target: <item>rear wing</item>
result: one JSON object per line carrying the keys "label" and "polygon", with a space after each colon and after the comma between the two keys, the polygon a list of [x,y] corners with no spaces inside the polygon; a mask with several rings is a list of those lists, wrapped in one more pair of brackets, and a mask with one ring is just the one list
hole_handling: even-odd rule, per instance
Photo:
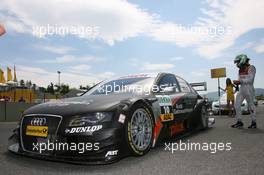
{"label": "rear wing", "polygon": [[197,83],[190,83],[190,86],[197,91],[207,91],[207,83],[205,82],[199,82]]}

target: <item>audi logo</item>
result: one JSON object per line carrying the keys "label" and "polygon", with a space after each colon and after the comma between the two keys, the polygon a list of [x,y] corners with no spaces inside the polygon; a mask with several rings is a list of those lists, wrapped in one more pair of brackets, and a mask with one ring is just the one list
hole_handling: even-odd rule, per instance
{"label": "audi logo", "polygon": [[46,118],[33,118],[30,123],[31,123],[32,126],[41,126],[46,125]]}

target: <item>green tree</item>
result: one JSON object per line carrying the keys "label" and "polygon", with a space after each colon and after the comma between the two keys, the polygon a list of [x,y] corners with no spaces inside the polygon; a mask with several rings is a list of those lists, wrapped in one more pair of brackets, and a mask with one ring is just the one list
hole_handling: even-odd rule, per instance
{"label": "green tree", "polygon": [[69,85],[62,84],[60,88],[60,94],[64,95],[68,93],[70,90],[69,89]]}
{"label": "green tree", "polygon": [[47,92],[46,88],[44,87],[40,87],[38,88],[40,92],[43,92],[41,93]]}
{"label": "green tree", "polygon": [[54,89],[54,84],[53,83],[49,83],[51,84],[47,86],[46,92],[53,94],[54,94],[55,90]]}
{"label": "green tree", "polygon": [[19,83],[20,85],[20,86],[24,87],[25,86],[25,82],[22,78]]}
{"label": "green tree", "polygon": [[36,88],[36,84],[34,82],[32,85],[32,88],[35,92]]}
{"label": "green tree", "polygon": [[57,85],[54,86],[56,87],[55,92],[58,94],[60,94],[61,88],[61,86]]}
{"label": "green tree", "polygon": [[79,88],[79,89],[84,90],[89,90],[91,87],[88,85],[84,86],[80,85]]}
{"label": "green tree", "polygon": [[27,80],[25,86],[26,84],[26,87],[30,88],[32,85],[32,83],[30,79],[28,82]]}
{"label": "green tree", "polygon": [[257,101],[258,100],[264,100],[264,95],[262,94],[258,96],[256,96]]}

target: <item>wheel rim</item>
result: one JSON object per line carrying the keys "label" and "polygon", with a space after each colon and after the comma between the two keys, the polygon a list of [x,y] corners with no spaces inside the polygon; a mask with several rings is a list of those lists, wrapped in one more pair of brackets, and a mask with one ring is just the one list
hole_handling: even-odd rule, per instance
{"label": "wheel rim", "polygon": [[203,106],[201,111],[202,123],[205,128],[207,125],[207,120],[208,120],[206,108]]}
{"label": "wheel rim", "polygon": [[133,114],[131,120],[131,140],[133,144],[137,150],[143,151],[146,149],[147,149],[151,142],[153,129],[152,128],[152,121],[149,115],[145,110],[140,108],[141,109],[137,109]]}

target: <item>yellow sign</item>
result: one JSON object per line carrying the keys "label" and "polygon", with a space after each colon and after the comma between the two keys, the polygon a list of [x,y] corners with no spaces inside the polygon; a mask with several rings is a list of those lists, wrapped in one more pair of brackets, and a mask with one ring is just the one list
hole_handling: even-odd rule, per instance
{"label": "yellow sign", "polygon": [[28,125],[26,129],[26,135],[32,136],[43,137],[47,137],[48,135],[48,126],[34,126]]}
{"label": "yellow sign", "polygon": [[12,73],[10,68],[8,66],[7,68],[7,81],[12,81]]}
{"label": "yellow sign", "polygon": [[214,69],[211,69],[211,78],[217,78],[226,77],[226,68],[218,68]]}
{"label": "yellow sign", "polygon": [[0,69],[0,83],[6,83],[5,76],[4,78],[4,73],[2,69]]}
{"label": "yellow sign", "polygon": [[161,121],[164,121],[162,122],[166,121],[170,121],[174,119],[174,114],[173,113],[169,113],[167,114],[162,114],[160,115]]}
{"label": "yellow sign", "polygon": [[13,81],[16,82],[17,82],[16,69],[14,65],[14,77]]}

